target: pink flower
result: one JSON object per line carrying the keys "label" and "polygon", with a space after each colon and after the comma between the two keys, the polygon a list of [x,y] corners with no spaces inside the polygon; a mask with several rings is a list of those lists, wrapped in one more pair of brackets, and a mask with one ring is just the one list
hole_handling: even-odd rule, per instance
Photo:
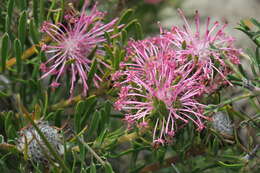
{"label": "pink flower", "polygon": [[226,78],[231,72],[230,68],[226,65],[225,61],[228,60],[235,64],[240,64],[239,57],[241,51],[234,47],[234,38],[226,34],[224,31],[226,24],[221,26],[219,22],[215,22],[210,28],[210,20],[209,16],[207,19],[205,32],[201,31],[199,12],[196,12],[195,19],[196,28],[195,31],[192,30],[184,15],[182,10],[179,10],[179,13],[182,18],[184,22],[184,27],[173,26],[170,32],[168,31],[163,31],[166,38],[170,39],[176,50],[176,54],[182,62],[187,67],[192,67],[195,63],[197,68],[201,68],[200,81],[206,85],[211,92],[215,90],[210,86],[217,83],[214,79],[218,76],[223,80],[218,80],[218,86],[221,86],[221,84],[227,83],[231,84]]}
{"label": "pink flower", "polygon": [[[53,44],[43,46],[43,49],[47,55],[48,60],[42,64],[41,63],[41,68],[44,73],[41,78],[44,78],[51,75],[55,75],[55,83],[59,83],[61,76],[67,72],[71,75],[70,84],[70,93],[72,96],[74,89],[78,77],[83,86],[83,93],[85,96],[89,87],[87,83],[88,78],[88,74],[90,67],[93,62],[94,58],[93,57],[89,57],[95,49],[95,55],[104,55],[104,52],[100,48],[102,43],[106,40],[103,36],[105,32],[111,32],[113,27],[117,20],[118,19],[113,20],[107,24],[105,24],[101,21],[105,14],[97,10],[96,5],[92,8],[91,12],[87,15],[85,11],[87,4],[87,0],[82,9],[80,16],[72,13],[66,15],[66,24],[59,23],[55,24],[48,22],[44,22],[42,26],[41,31],[47,34],[52,38]],[[96,73],[93,78],[93,82],[97,88],[99,83],[101,79]],[[108,66],[106,63],[98,59],[100,72],[102,73],[101,67]]]}
{"label": "pink flower", "polygon": [[169,41],[163,37],[160,36],[142,41],[135,42],[131,42],[128,49],[128,56],[131,57],[132,62],[130,63],[125,62],[123,65],[126,70],[120,74],[123,79],[120,84],[121,88],[119,98],[115,104],[115,108],[124,111],[127,115],[127,120],[129,124],[147,122],[151,123],[154,128],[153,133],[153,139],[154,143],[164,144],[170,138],[174,135],[177,130],[177,121],[185,123],[192,122],[197,126],[199,130],[204,129],[203,120],[208,118],[203,115],[204,105],[200,104],[195,98],[202,92],[201,86],[197,82],[197,72],[193,73],[192,69],[188,70],[179,65],[179,63],[175,56],[175,51],[173,50]]}

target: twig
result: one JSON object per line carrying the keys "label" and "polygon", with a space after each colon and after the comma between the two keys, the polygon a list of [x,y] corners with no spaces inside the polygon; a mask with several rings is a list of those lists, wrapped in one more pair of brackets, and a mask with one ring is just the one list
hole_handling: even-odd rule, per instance
{"label": "twig", "polygon": [[83,99],[84,98],[80,95],[79,95],[77,96],[76,96],[67,100],[64,100],[56,104],[53,105],[53,107],[52,105],[50,109],[53,110],[57,110],[57,109],[66,107],[70,105],[78,102],[79,101]]}
{"label": "twig", "polygon": [[77,137],[77,138],[90,152],[101,164],[101,165],[105,167],[106,166],[106,162],[102,160],[90,146],[81,139],[81,137]]}
{"label": "twig", "polygon": [[172,163],[171,165],[174,169],[176,172],[176,173],[180,173],[180,172],[174,164]]}

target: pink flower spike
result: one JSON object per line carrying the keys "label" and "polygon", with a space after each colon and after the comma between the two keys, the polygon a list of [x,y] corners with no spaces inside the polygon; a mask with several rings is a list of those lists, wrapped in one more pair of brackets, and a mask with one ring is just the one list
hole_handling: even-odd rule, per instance
{"label": "pink flower spike", "polygon": [[[70,83],[70,95],[73,96],[76,81],[82,82],[83,90],[83,95],[86,95],[89,87],[87,83],[88,77],[88,72],[90,71],[90,67],[93,62],[94,57],[87,58],[96,48],[95,55],[102,56],[104,55],[104,51],[102,49],[102,43],[106,40],[103,33],[113,31],[113,27],[118,19],[113,20],[105,25],[101,20],[104,18],[104,13],[98,11],[96,5],[91,10],[90,14],[86,14],[87,1],[86,0],[79,17],[75,12],[70,13],[66,16],[67,22],[66,24],[59,23],[55,24],[48,22],[44,22],[42,26],[41,31],[45,33],[52,38],[53,43],[48,45],[44,45],[42,48],[45,52],[48,58],[46,62],[44,62],[45,67],[41,66],[41,68],[44,73],[40,79],[54,75],[55,77],[55,81],[59,81],[66,71],[71,76]],[[103,72],[102,67],[110,67],[104,62],[98,58],[98,68],[101,75]],[[96,74],[95,73],[93,80],[93,84],[97,87],[99,86],[99,82],[103,79]]]}

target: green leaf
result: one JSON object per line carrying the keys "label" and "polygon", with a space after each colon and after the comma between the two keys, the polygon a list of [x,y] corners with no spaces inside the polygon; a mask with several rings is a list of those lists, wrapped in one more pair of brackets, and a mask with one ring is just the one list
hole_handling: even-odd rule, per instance
{"label": "green leaf", "polygon": [[87,57],[87,59],[93,59],[95,55],[97,48],[97,46],[95,46],[91,51]]}
{"label": "green leaf", "polygon": [[260,56],[259,49],[257,46],[255,53],[255,58],[257,62],[257,64],[256,64],[258,68],[258,69],[260,73]]}
{"label": "green leaf", "polygon": [[164,148],[159,148],[156,152],[155,150],[155,155],[157,160],[161,163],[163,163],[164,157],[165,159],[166,149]]}
{"label": "green leaf", "polygon": [[14,6],[14,0],[9,0],[7,4],[7,14],[5,24],[5,32],[9,33],[10,35],[10,29],[12,18]]}
{"label": "green leaf", "polygon": [[76,106],[74,118],[74,122],[75,132],[78,133],[82,130],[81,127],[82,127],[81,124],[81,118],[84,112],[84,105],[85,107],[84,101],[79,101]]}
{"label": "green leaf", "polygon": [[98,126],[100,121],[101,115],[99,111],[96,111],[93,115],[92,120],[90,124],[90,128],[87,134],[89,136],[93,136],[94,132],[97,131]]}
{"label": "green leaf", "polygon": [[252,18],[250,19],[253,24],[257,26],[260,31],[260,21],[259,23],[256,19]]}
{"label": "green leaf", "polygon": [[92,161],[90,168],[90,173],[96,173],[96,166]]}
{"label": "green leaf", "polygon": [[42,63],[43,62],[47,61],[47,59],[45,55],[44,51],[40,51],[39,55],[38,55],[40,58]]}
{"label": "green leaf", "polygon": [[33,80],[34,79],[37,80],[40,68],[38,67],[41,65],[37,64],[34,64],[34,66],[33,71],[31,76]]}
{"label": "green leaf", "polygon": [[120,18],[118,22],[118,25],[127,23],[128,19],[130,18],[134,11],[131,9],[126,9],[128,10],[124,11]]}
{"label": "green leaf", "polygon": [[39,17],[38,12],[39,14],[38,10],[38,6],[39,0],[33,0],[33,18],[36,25],[37,26],[39,26],[39,18],[38,15]]}
{"label": "green leaf", "polygon": [[242,167],[245,165],[242,163],[228,164],[221,161],[218,161],[218,162],[221,166],[228,167],[232,167],[233,168],[238,167]]}
{"label": "green leaf", "polygon": [[243,68],[241,64],[239,64],[238,67],[239,72],[246,78],[247,78],[247,75]]}
{"label": "green leaf", "polygon": [[104,35],[107,41],[108,45],[112,44],[111,43],[111,39],[109,33],[105,32],[104,31]]}
{"label": "green leaf", "polygon": [[20,40],[16,39],[14,42],[14,46],[15,52],[16,62],[17,72],[20,73],[22,68],[22,46]]}
{"label": "green leaf", "polygon": [[103,144],[104,140],[108,133],[108,129],[103,130],[102,132],[95,141],[95,146],[98,148]]}
{"label": "green leaf", "polygon": [[9,140],[11,139],[15,139],[16,135],[16,130],[13,125],[10,124],[7,128],[6,133]]}
{"label": "green leaf", "polygon": [[108,44],[104,44],[104,48],[106,52],[106,56],[112,61],[112,67],[115,67],[115,58],[113,52],[113,51],[109,45]]}
{"label": "green leaf", "polygon": [[109,118],[109,117],[104,114],[106,114],[104,109],[101,109],[100,114],[101,118],[100,116],[100,119],[97,131],[99,135],[100,134],[105,130],[106,127],[107,129],[107,125]]}
{"label": "green leaf", "polygon": [[40,24],[44,21],[45,11],[44,13],[45,9],[44,11],[45,3],[46,0],[38,0],[40,1],[39,4],[40,4],[39,9],[40,9],[39,12],[39,24]]}
{"label": "green leaf", "polygon": [[63,18],[65,10],[65,0],[61,0],[61,8],[59,20],[61,21]]}
{"label": "green leaf", "polygon": [[109,117],[111,112],[112,106],[110,102],[108,101],[106,101],[105,104],[105,112],[107,117]]}
{"label": "green leaf", "polygon": [[219,139],[218,138],[214,138],[213,141],[212,148],[212,152],[213,150],[214,154],[217,154],[218,150],[219,152],[219,147],[220,143],[219,145]]}
{"label": "green leaf", "polygon": [[90,84],[93,83],[93,79],[95,74],[97,70],[97,61],[98,60],[94,59],[92,64],[91,65],[90,70],[88,74],[88,78],[87,82],[88,86],[92,85]]}
{"label": "green leaf", "polygon": [[0,97],[9,97],[10,95],[1,91],[0,92]]}
{"label": "green leaf", "polygon": [[8,57],[9,41],[9,37],[7,33],[5,33],[2,37],[2,41],[1,46],[2,44],[1,51],[1,58],[2,56],[1,63],[2,63],[1,65],[2,71],[5,71],[6,63],[6,61]]}
{"label": "green leaf", "polygon": [[5,115],[5,119],[4,126],[7,137],[11,138],[14,137],[13,134],[13,125],[12,120],[13,116],[13,112],[7,112]]}
{"label": "green leaf", "polygon": [[249,65],[251,66],[251,70],[254,76],[258,76],[257,71],[256,73],[255,65],[253,64]]}
{"label": "green leaf", "polygon": [[5,17],[5,32],[9,34],[10,34],[10,30],[11,22],[10,24],[11,20],[10,18],[7,14]]}
{"label": "green leaf", "polygon": [[141,24],[138,22],[135,23],[136,35],[136,39],[139,40],[143,39],[143,33]]}
{"label": "green leaf", "polygon": [[23,44],[24,46],[26,35],[26,11],[23,11],[21,14],[20,19],[19,17],[18,32],[18,37],[22,45],[22,47],[24,47]]}
{"label": "green leaf", "polygon": [[53,10],[56,4],[56,0],[52,0],[51,6],[49,8],[47,16],[47,20],[49,20],[51,13]]}
{"label": "green leaf", "polygon": [[43,116],[47,116],[47,111],[49,103],[49,99],[48,94],[46,91],[44,94],[44,100],[43,111],[42,115],[43,113]]}
{"label": "green leaf", "polygon": [[21,11],[23,11],[27,9],[27,4],[26,0],[19,0],[19,3],[18,3],[20,7]]}
{"label": "green leaf", "polygon": [[136,29],[135,26],[138,21],[139,20],[135,19],[131,21],[123,28],[128,32],[132,30],[132,29]]}
{"label": "green leaf", "polygon": [[3,135],[0,134],[0,144],[4,143],[5,142],[4,139]]}
{"label": "green leaf", "polygon": [[119,67],[121,60],[121,51],[122,51],[120,47],[118,46],[116,46],[115,48],[114,59],[115,57],[114,61],[114,65],[115,69],[119,69]]}
{"label": "green leaf", "polygon": [[242,82],[242,80],[233,75],[228,75],[228,80],[238,81]]}
{"label": "green leaf", "polygon": [[79,123],[83,126],[85,126],[87,120],[94,111],[95,107],[97,102],[96,97],[97,96],[94,95],[90,96],[86,99],[85,104],[85,112],[81,119],[81,123]]}
{"label": "green leaf", "polygon": [[34,22],[34,20],[30,20],[29,28],[29,32],[34,44],[40,43],[39,42],[39,34],[37,30],[37,27],[35,27]]}
{"label": "green leaf", "polygon": [[121,34],[122,41],[123,45],[126,45],[127,44],[128,36],[127,31],[124,29],[122,29]]}
{"label": "green leaf", "polygon": [[114,173],[113,169],[110,163],[106,162],[105,169],[105,173]]}
{"label": "green leaf", "polygon": [[12,19],[12,15],[14,11],[13,12],[14,6],[14,0],[9,0],[7,6],[7,14],[9,17],[9,19]]}

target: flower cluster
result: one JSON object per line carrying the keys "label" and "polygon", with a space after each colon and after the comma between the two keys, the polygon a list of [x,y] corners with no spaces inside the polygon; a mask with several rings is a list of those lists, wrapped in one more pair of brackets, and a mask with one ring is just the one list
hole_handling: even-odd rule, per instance
{"label": "flower cluster", "polygon": [[195,17],[196,31],[193,32],[184,16],[182,11],[179,12],[185,23],[184,28],[175,26],[169,31],[161,29],[161,34],[157,36],[140,41],[133,41],[129,43],[127,50],[127,56],[124,62],[121,63],[121,71],[115,73],[112,77],[115,81],[115,86],[120,88],[119,99],[114,103],[117,110],[124,111],[126,115],[125,120],[131,125],[135,124],[144,128],[154,127],[153,134],[153,140],[154,144],[164,144],[170,141],[178,129],[187,123],[192,122],[196,125],[198,130],[202,130],[205,127],[203,121],[211,119],[203,114],[205,106],[201,103],[199,98],[206,94],[213,92],[219,87],[230,83],[225,77],[232,72],[225,62],[226,60],[238,65],[240,51],[233,47],[233,38],[225,34],[223,30],[225,26],[219,28],[217,21],[210,29],[210,21],[208,17],[206,31],[203,35],[200,32],[199,15],[197,12]]}
{"label": "flower cluster", "polygon": [[[51,83],[51,87],[57,88],[56,87],[60,86],[60,79],[63,74],[67,71],[71,76],[71,80],[70,93],[72,96],[75,86],[78,76],[83,86],[83,93],[85,96],[89,87],[87,83],[88,77],[87,72],[89,72],[92,64],[95,58],[88,56],[93,56],[93,51],[97,57],[104,55],[104,51],[101,49],[102,47],[101,43],[105,41],[104,33],[112,31],[117,19],[115,19],[105,25],[102,21],[105,14],[97,10],[96,4],[92,9],[88,16],[85,11],[87,4],[87,0],[84,6],[80,15],[78,15],[73,11],[65,15],[66,24],[59,23],[55,24],[49,22],[45,22],[42,26],[41,31],[45,33],[52,38],[53,44],[49,45],[43,45],[42,48],[47,55],[48,59],[47,61],[41,64],[40,68],[44,73],[41,78],[44,78],[51,75],[55,75],[55,80]],[[102,78],[96,73],[94,76],[93,82],[97,88]],[[108,65],[104,62],[101,59],[97,58],[99,65],[108,67]],[[99,71],[102,73],[102,70],[100,66]]]}
{"label": "flower cluster", "polygon": [[225,60],[229,61],[234,64],[239,64],[240,62],[239,58],[240,50],[234,47],[234,38],[226,34],[224,30],[227,24],[221,26],[217,20],[210,28],[210,19],[208,16],[206,23],[206,29],[204,33],[201,32],[200,21],[199,13],[196,10],[195,20],[196,30],[193,32],[184,15],[182,10],[179,9],[179,13],[182,18],[185,26],[181,27],[173,26],[170,32],[165,31],[165,37],[171,40],[173,45],[177,50],[178,58],[183,60],[186,65],[191,66],[194,64],[197,64],[197,66],[202,68],[201,73],[198,80],[199,80],[203,83],[201,84],[206,86],[206,92],[208,93],[213,92],[220,86],[227,83],[230,84],[226,77],[230,72],[231,74],[230,68],[226,65]]}
{"label": "flower cluster", "polygon": [[[36,129],[31,126],[23,129],[19,132],[20,136],[17,141],[18,141],[17,146],[18,149],[31,160],[35,162],[39,162],[48,163],[48,159],[53,159],[55,158],[47,158],[51,156],[50,152],[45,143],[36,130]],[[38,127],[50,144],[54,149],[57,152],[61,155],[63,155],[64,151],[64,149],[62,141],[62,137],[59,133],[59,131],[57,128],[50,126],[47,122],[43,121],[38,121],[36,123]]]}

